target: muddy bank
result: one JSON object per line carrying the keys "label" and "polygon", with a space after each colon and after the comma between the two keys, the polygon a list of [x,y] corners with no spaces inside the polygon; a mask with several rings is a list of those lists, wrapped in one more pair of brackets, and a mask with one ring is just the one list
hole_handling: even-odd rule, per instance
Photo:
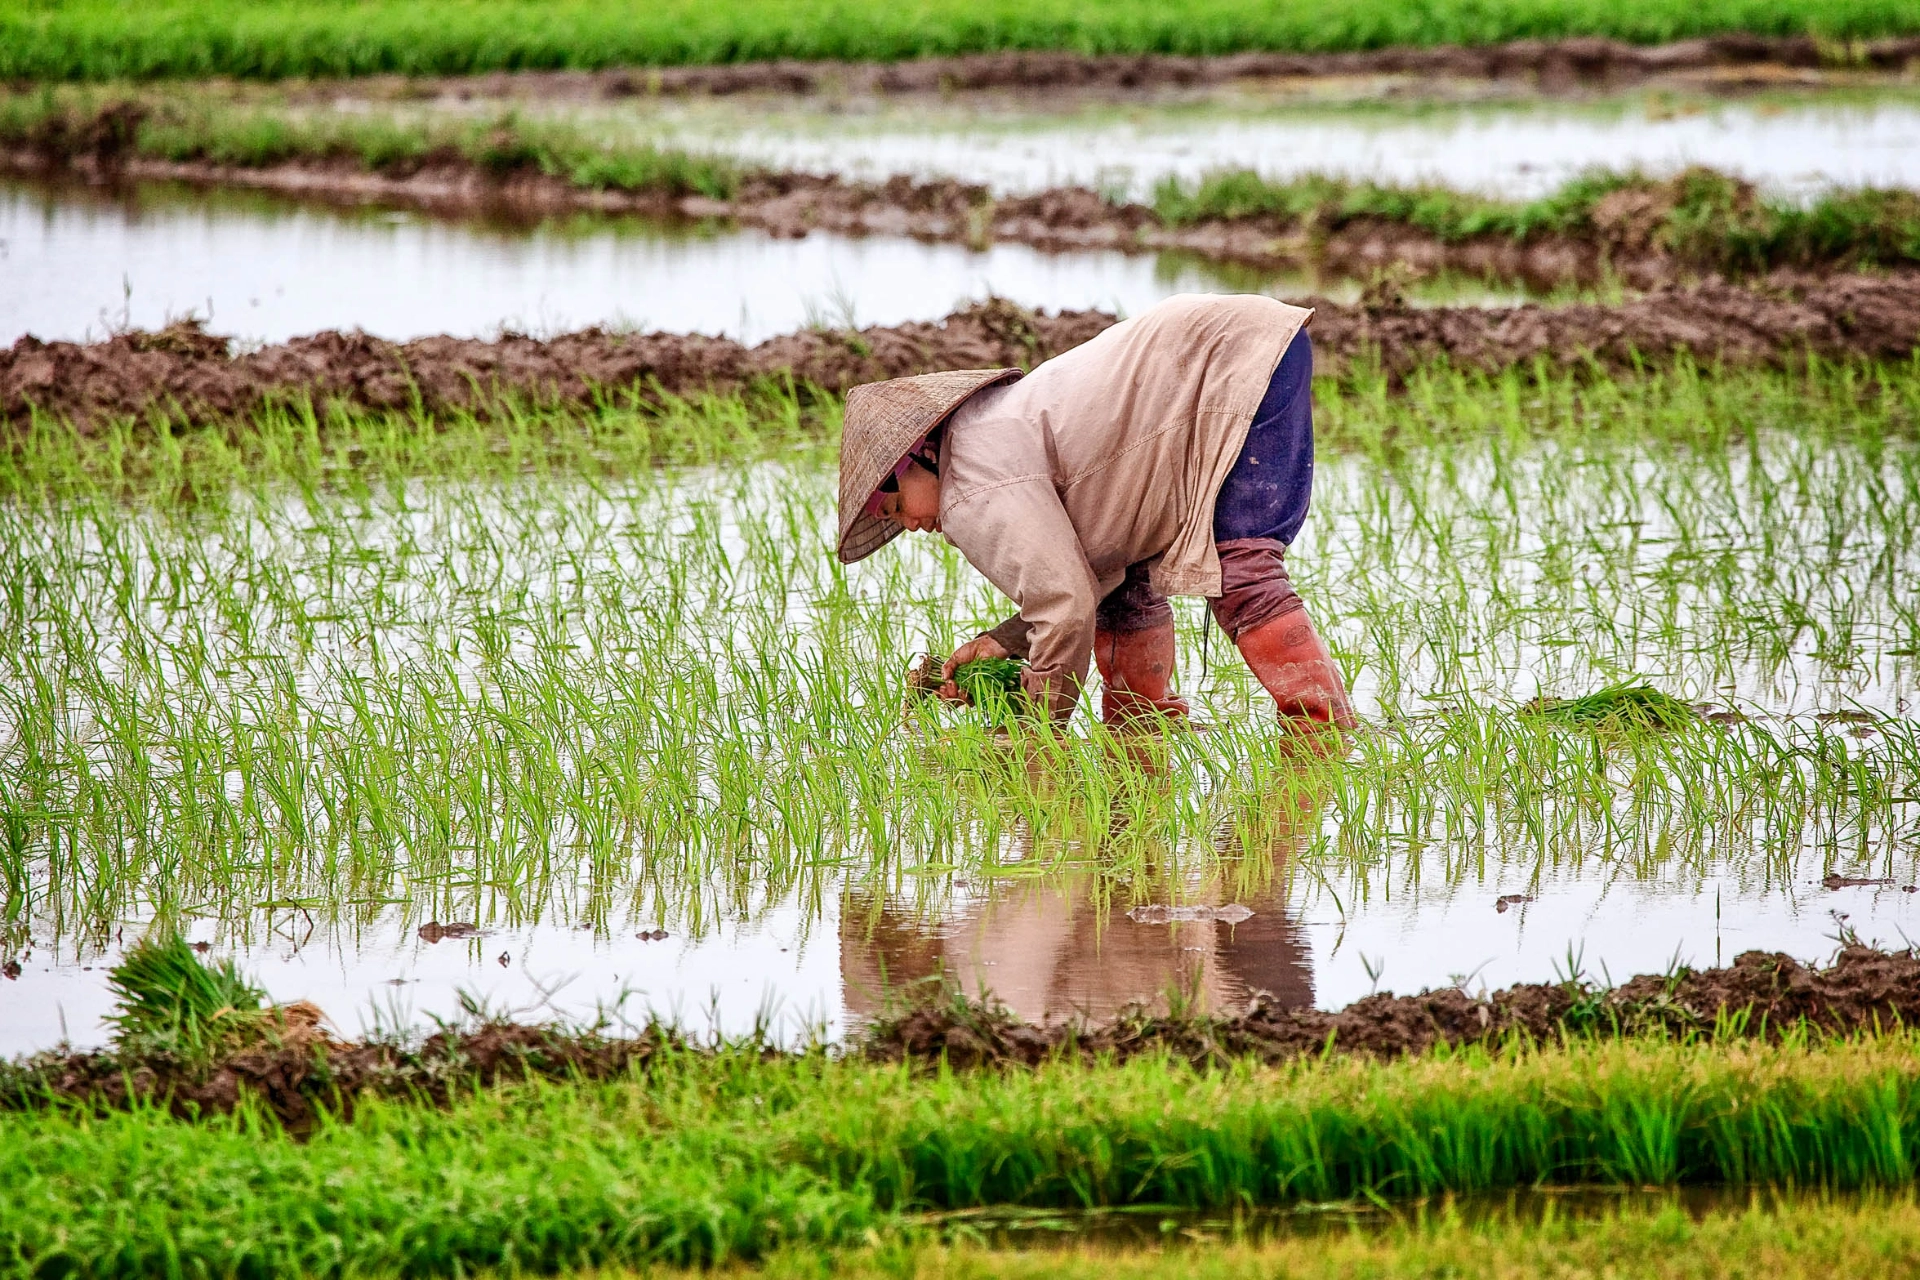
{"label": "muddy bank", "polygon": [[[1745,952],[1728,968],[1641,976],[1610,990],[1584,983],[1526,984],[1479,996],[1452,987],[1414,996],[1374,995],[1335,1012],[1284,1007],[1259,997],[1247,1012],[1234,1017],[1168,1018],[1137,1014],[1099,1025],[1028,1026],[992,1003],[973,1003],[940,986],[916,988],[919,1000],[853,1039],[846,1052],[878,1061],[946,1062],[959,1068],[1034,1065],[1059,1056],[1122,1059],[1164,1052],[1199,1066],[1247,1057],[1272,1062],[1332,1051],[1390,1058],[1448,1046],[1640,1035],[1731,1039],[1774,1038],[1803,1027],[1823,1035],[1867,1034],[1913,1024],[1920,1015],[1920,959],[1913,955],[1850,946],[1823,970],[1780,954]],[[418,1046],[347,1043],[328,1034],[315,1007],[301,1003],[283,1010],[279,1035],[198,1070],[167,1057],[124,1058],[111,1051],[74,1054],[51,1052],[0,1067],[0,1108],[24,1109],[73,1099],[120,1107],[135,1099],[165,1099],[178,1115],[226,1112],[251,1093],[296,1128],[312,1123],[320,1109],[349,1111],[359,1095],[407,1096],[441,1104],[462,1088],[535,1078],[607,1079],[643,1070],[663,1056],[694,1051],[667,1029],[650,1028],[635,1038],[499,1023],[436,1034]],[[765,1055],[786,1053],[755,1042],[743,1051]]]}
{"label": "muddy bank", "polygon": [[1452,987],[1415,996],[1373,995],[1335,1012],[1289,1008],[1260,1001],[1238,1017],[1179,1019],[1139,1016],[1100,1026],[1029,1026],[990,1006],[957,1001],[924,1003],[870,1029],[859,1051],[884,1061],[946,1061],[956,1066],[1033,1065],[1058,1055],[1127,1058],[1161,1051],[1198,1064],[1246,1057],[1275,1061],[1332,1050],[1389,1058],[1435,1048],[1519,1039],[1547,1043],[1569,1036],[1668,1035],[1715,1039],[1770,1038],[1803,1025],[1824,1034],[1843,1035],[1913,1025],[1920,1014],[1920,957],[1857,946],[1842,949],[1831,968],[1811,968],[1781,953],[1745,952],[1728,968],[1638,976],[1608,991],[1580,983],[1522,984],[1480,997]]}
{"label": "muddy bank", "polygon": [[1482,47],[1403,47],[1335,54],[1248,53],[1213,57],[1157,55],[1089,55],[1066,52],[1009,52],[891,62],[765,61],[723,65],[620,69],[592,72],[525,72],[437,78],[376,77],[363,80],[316,83],[307,91],[316,97],[371,96],[468,99],[509,98],[615,99],[645,95],[724,95],[754,93],[841,95],[897,95],[1002,90],[1054,93],[1070,90],[1131,94],[1154,90],[1203,88],[1241,81],[1393,76],[1456,80],[1521,81],[1543,92],[1625,85],[1691,73],[1718,73],[1720,82],[1772,84],[1796,72],[1833,71],[1901,72],[1920,59],[1920,37],[1891,38],[1839,46],[1805,37],[1780,38],[1736,34],[1644,47],[1607,39],[1528,40]]}
{"label": "muddy bank", "polygon": [[[790,378],[837,394],[858,383],[942,369],[1036,363],[1088,340],[1117,319],[1102,311],[1033,312],[996,299],[938,320],[860,330],[804,330],[749,347],[726,338],[591,329],[547,340],[511,335],[492,340],[438,337],[398,343],[336,330],[232,355],[228,341],[191,325],[122,334],[94,345],[23,338],[0,354],[0,417],[18,428],[37,411],[82,425],[160,413],[181,424],[234,420],[265,405],[299,403],[357,411],[492,412],[504,403],[587,406],[603,400],[736,392],[766,379]],[[1677,356],[1747,365],[1788,364],[1812,353],[1831,358],[1899,359],[1920,346],[1920,272],[1881,276],[1775,277],[1752,287],[1717,282],[1661,289],[1623,305],[1410,308],[1388,295],[1355,307],[1301,298],[1318,309],[1312,328],[1322,374],[1337,374],[1357,360],[1378,361],[1397,379],[1436,359],[1487,371],[1544,360],[1618,367]]]}
{"label": "muddy bank", "polygon": [[322,1109],[351,1115],[354,1101],[362,1095],[411,1098],[444,1105],[457,1090],[532,1079],[611,1079],[642,1068],[657,1055],[680,1046],[669,1032],[649,1030],[631,1039],[504,1023],[438,1032],[416,1047],[337,1040],[319,1025],[321,1011],[303,1002],[287,1009],[286,1033],[204,1068],[191,1067],[164,1055],[131,1059],[110,1052],[39,1055],[12,1066],[0,1063],[0,1109],[26,1109],[60,1099],[83,1100],[109,1107],[124,1107],[137,1100],[162,1099],[177,1116],[228,1113],[248,1094],[265,1103],[296,1132],[314,1122]]}

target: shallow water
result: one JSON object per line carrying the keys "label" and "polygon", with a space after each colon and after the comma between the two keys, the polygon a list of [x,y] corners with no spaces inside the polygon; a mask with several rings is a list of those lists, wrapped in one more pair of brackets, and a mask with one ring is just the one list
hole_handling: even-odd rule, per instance
{"label": "shallow water", "polygon": [[693,150],[742,156],[776,168],[880,179],[902,172],[920,178],[955,177],[1009,195],[1074,184],[1145,200],[1166,177],[1190,181],[1214,169],[1253,169],[1274,180],[1319,174],[1394,184],[1433,183],[1510,198],[1537,198],[1589,169],[1636,170],[1659,176],[1702,164],[1746,178],[1772,193],[1801,200],[1832,186],[1920,187],[1920,93],[1906,89],[1880,93],[1780,92],[1733,100],[1696,93],[1649,91],[1598,101],[1539,100],[1495,103],[1356,103],[1335,110],[1249,90],[1224,91],[1207,102],[1123,106],[1094,102],[1067,109],[1042,100],[972,95],[944,102],[861,100],[824,109],[813,100],[776,97],[531,108],[568,116],[601,136],[660,139]]}
{"label": "shallow water", "polygon": [[[22,972],[0,986],[0,1053],[105,1039],[106,966],[162,912],[285,999],[314,999],[348,1034],[458,1015],[463,997],[525,1017],[672,1016],[692,1030],[837,1035],[878,1008],[883,987],[942,970],[1035,1020],[1103,1015],[1177,991],[1209,1008],[1237,1008],[1254,991],[1333,1008],[1373,991],[1628,975],[1728,962],[1750,947],[1824,959],[1847,935],[1897,946],[1920,934],[1911,802],[1877,811],[1843,793],[1794,809],[1793,776],[1823,739],[1816,713],[1861,709],[1874,723],[1832,728],[1865,768],[1914,781],[1916,668],[1904,644],[1916,558],[1913,450],[1817,446],[1785,433],[1759,436],[1728,455],[1557,444],[1466,446],[1392,469],[1346,454],[1321,460],[1314,516],[1292,556],[1303,596],[1359,662],[1355,700],[1374,725],[1339,788],[1295,789],[1256,695],[1216,635],[1206,667],[1195,613],[1183,601],[1182,682],[1212,730],[1162,775],[1113,766],[1038,784],[954,720],[902,726],[895,677],[908,656],[1002,607],[949,548],[908,539],[835,580],[829,563],[830,477],[805,464],[600,481],[415,482],[366,494],[274,491],[179,510],[90,503],[0,509],[14,559],[0,573],[0,792],[22,824],[25,907],[0,943]],[[1649,672],[1672,691],[1743,708],[1757,718],[1650,781],[1616,758],[1598,810],[1518,803],[1458,737],[1421,728],[1437,693],[1502,709],[1540,692],[1579,692],[1623,671]],[[1047,824],[1098,788],[1147,793],[1088,826]],[[1792,604],[1823,634],[1776,647],[1768,615]],[[817,663],[827,629],[853,684],[840,688]],[[1580,583],[1540,572],[1580,537]],[[1876,484],[1887,503],[1861,512],[1842,497]],[[477,925],[478,936],[430,941],[433,923]],[[1737,760],[1782,743],[1763,777]],[[1826,889],[1829,871],[1890,883]],[[1238,827],[1236,804],[1271,821]]]}
{"label": "shallow water", "polygon": [[[1214,271],[1189,256],[1095,252],[1051,254],[1015,244],[980,250],[895,237],[779,239],[757,230],[668,226],[632,218],[584,218],[523,228],[445,222],[397,211],[336,211],[229,193],[200,197],[149,187],[115,198],[71,188],[52,190],[0,182],[0,344],[30,333],[45,340],[97,338],[118,327],[156,328],[177,317],[200,316],[212,331],[254,342],[276,342],[326,329],[361,330],[394,340],[441,334],[490,338],[505,329],[544,335],[596,326],[721,334],[751,343],[816,324],[868,325],[939,319],[969,301],[998,295],[1037,309],[1102,308],[1133,314],[1175,292],[1264,290],[1296,296],[1312,287],[1304,277]],[[1428,292],[1469,301],[1516,301],[1513,292],[1441,283]]]}
{"label": "shallow water", "polygon": [[1044,1249],[1048,1247],[1132,1249],[1193,1244],[1244,1243],[1378,1231],[1401,1232],[1431,1221],[1456,1221],[1470,1226],[1557,1225],[1628,1216],[1660,1217],[1684,1231],[1684,1224],[1716,1214],[1815,1207],[1841,1212],[1857,1206],[1909,1203],[1912,1193],[1808,1191],[1789,1192],[1751,1187],[1689,1185],[1679,1187],[1547,1186],[1465,1195],[1436,1196],[1410,1200],[1356,1200],[1306,1204],[1283,1210],[1249,1209],[1227,1213],[1148,1207],[1086,1210],[983,1210],[927,1215],[924,1220],[947,1235],[1000,1248]]}

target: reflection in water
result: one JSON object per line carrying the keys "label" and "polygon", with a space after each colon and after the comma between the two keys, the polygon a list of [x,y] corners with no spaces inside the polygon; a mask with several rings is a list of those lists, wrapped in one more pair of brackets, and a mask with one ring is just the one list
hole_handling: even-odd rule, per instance
{"label": "reflection in water", "polygon": [[[1303,932],[1288,911],[1286,869],[1320,821],[1318,799],[1283,786],[1267,788],[1271,839],[1258,854],[1237,855],[1226,840],[1207,877],[1182,886],[1177,902],[1128,903],[1099,869],[1082,868],[1052,876],[1002,879],[945,912],[930,915],[856,890],[843,896],[840,923],[840,955],[846,1012],[857,1021],[883,1013],[893,992],[938,974],[970,997],[991,996],[1028,1024],[1109,1020],[1135,1006],[1166,1012],[1174,1003],[1197,1013],[1241,1013],[1257,993],[1286,1009],[1314,1004],[1311,953]],[[1178,908],[1236,908],[1214,912]]]}

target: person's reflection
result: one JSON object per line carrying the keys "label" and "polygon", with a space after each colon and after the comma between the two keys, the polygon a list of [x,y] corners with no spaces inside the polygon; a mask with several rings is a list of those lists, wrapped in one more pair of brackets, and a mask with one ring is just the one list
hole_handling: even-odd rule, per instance
{"label": "person's reflection", "polygon": [[[1186,885],[1170,903],[1164,889],[1150,903],[1132,902],[1106,886],[1094,870],[1006,881],[934,915],[851,890],[841,902],[840,949],[845,1008],[856,1018],[870,1018],[886,1010],[889,992],[941,972],[971,998],[988,992],[1030,1025],[1067,1020],[1105,1021],[1134,1006],[1163,1011],[1174,998],[1196,1013],[1237,1014],[1260,992],[1282,1007],[1309,1007],[1313,999],[1309,949],[1286,909],[1285,868],[1317,823],[1318,803],[1300,793],[1281,789],[1268,813],[1288,816],[1269,825],[1263,849],[1226,852],[1207,879]],[[1193,919],[1193,907],[1250,909],[1225,912],[1227,919]]]}

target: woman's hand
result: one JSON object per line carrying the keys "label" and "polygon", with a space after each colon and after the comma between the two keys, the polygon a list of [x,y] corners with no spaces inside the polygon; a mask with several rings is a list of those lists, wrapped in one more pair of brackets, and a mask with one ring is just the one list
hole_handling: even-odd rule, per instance
{"label": "woman's hand", "polygon": [[1005,658],[1010,656],[1009,651],[997,640],[990,635],[981,635],[957,648],[943,664],[941,669],[942,683],[938,691],[939,696],[945,701],[967,704],[969,699],[959,689],[953,678],[956,670],[967,663],[983,658]]}

